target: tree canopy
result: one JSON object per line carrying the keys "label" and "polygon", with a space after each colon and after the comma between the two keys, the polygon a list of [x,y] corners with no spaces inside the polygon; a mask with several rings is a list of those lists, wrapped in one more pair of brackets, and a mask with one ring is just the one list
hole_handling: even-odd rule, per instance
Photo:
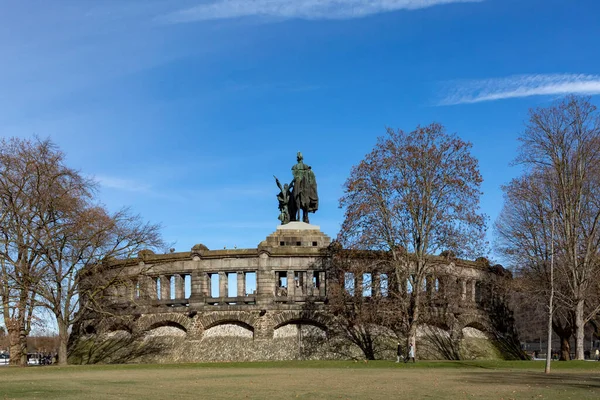
{"label": "tree canopy", "polygon": [[[79,272],[84,268],[96,265],[106,257],[127,257],[144,247],[154,248],[161,245],[159,226],[143,222],[139,216],[133,215],[125,209],[112,214],[95,200],[96,183],[66,165],[64,154],[49,140],[25,140],[13,138],[0,140],[0,297],[4,321],[10,341],[11,364],[26,364],[26,341],[37,309],[43,307],[52,312],[56,319],[60,337],[59,362],[66,363],[68,331],[76,319],[80,297]],[[89,298],[101,293],[99,289],[93,293],[84,293]]]}
{"label": "tree canopy", "polygon": [[[452,134],[448,134],[442,125],[435,123],[410,132],[388,129],[386,135],[379,138],[373,150],[357,165],[353,167],[344,185],[344,193],[339,205],[345,209],[345,216],[338,239],[343,246],[350,249],[370,249],[390,252],[394,268],[395,292],[407,294],[407,302],[403,312],[407,319],[405,331],[409,343],[415,346],[416,328],[420,321],[422,308],[421,289],[426,275],[430,269],[429,256],[448,250],[459,256],[473,256],[482,254],[486,217],[478,211],[482,180],[477,159],[471,155],[471,144]],[[407,293],[407,287],[415,289]]]}

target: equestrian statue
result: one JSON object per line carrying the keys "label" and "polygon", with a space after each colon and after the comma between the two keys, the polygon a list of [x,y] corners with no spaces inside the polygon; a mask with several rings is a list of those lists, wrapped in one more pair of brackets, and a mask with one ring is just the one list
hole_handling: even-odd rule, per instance
{"label": "equestrian statue", "polygon": [[292,221],[301,221],[309,224],[308,213],[318,211],[318,199],[316,179],[311,167],[303,163],[303,157],[301,152],[297,152],[297,163],[292,168],[293,179],[290,184],[281,185],[280,181],[275,177],[276,183],[281,192],[277,196],[280,213],[278,219],[281,221],[282,225]]}

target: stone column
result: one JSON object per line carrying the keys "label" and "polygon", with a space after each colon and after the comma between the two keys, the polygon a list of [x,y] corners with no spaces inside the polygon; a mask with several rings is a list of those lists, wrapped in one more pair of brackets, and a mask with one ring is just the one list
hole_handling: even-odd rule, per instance
{"label": "stone column", "polygon": [[461,300],[465,301],[466,300],[467,292],[467,283],[465,279],[461,279]]}
{"label": "stone column", "polygon": [[[206,296],[205,288],[206,278],[207,274],[199,269],[200,267],[200,263],[198,260],[196,264],[197,269],[193,270],[191,274],[190,284],[191,284],[190,290],[189,307],[196,307],[204,305],[206,302]],[[191,335],[195,335],[198,336],[198,332]]]}
{"label": "stone column", "polygon": [[161,275],[159,276],[160,282],[160,287],[161,297],[160,295],[162,301],[169,300],[171,297],[171,293],[170,276]]}
{"label": "stone column", "polygon": [[426,287],[427,295],[430,300],[433,298],[434,292],[434,287],[435,277],[430,275],[426,276]]}
{"label": "stone column", "polygon": [[180,274],[176,274],[174,275],[175,283],[175,297],[177,300],[184,299],[185,295],[185,285],[184,276]]}
{"label": "stone column", "polygon": [[197,271],[192,271],[191,275],[191,279],[190,284],[191,282],[190,293],[190,298],[196,298],[201,297],[203,296],[202,289],[201,281],[202,279],[202,273],[196,270]]}
{"label": "stone column", "polygon": [[137,300],[139,296],[139,280],[136,278],[134,278],[130,280],[130,290],[131,300]]}
{"label": "stone column", "polygon": [[119,283],[118,287],[117,285],[118,291],[119,302],[120,301],[124,301],[126,300],[127,292],[127,288],[125,284],[123,283]]}
{"label": "stone column", "polygon": [[306,295],[309,296],[315,296],[314,291],[316,290],[314,287],[314,272],[315,271],[311,270],[307,272],[306,282],[307,288]]}
{"label": "stone column", "polygon": [[359,274],[354,276],[354,295],[360,297],[364,296],[363,295],[363,278],[362,274]]}
{"label": "stone column", "polygon": [[265,306],[273,303],[275,290],[275,277],[269,264],[269,255],[265,251],[259,254],[259,261],[258,269],[256,272],[257,289],[256,290],[256,301],[258,305],[263,305]]}
{"label": "stone column", "polygon": [[224,272],[219,272],[219,297],[223,298],[224,297],[228,297],[228,283],[227,274]]}
{"label": "stone column", "polygon": [[[148,300],[152,298],[152,291],[153,293],[152,287],[154,283],[154,281],[152,277],[145,275],[144,275],[140,277],[140,291],[141,289],[143,299]],[[154,292],[156,295],[156,288],[154,288]]]}
{"label": "stone column", "polygon": [[373,297],[379,297],[381,294],[381,286],[380,273],[378,272],[373,272],[372,275],[372,283],[371,292]]}
{"label": "stone column", "polygon": [[289,271],[288,269],[287,274],[287,289],[288,297],[292,297],[295,296],[296,292],[295,281],[295,276],[294,271]]}
{"label": "stone column", "polygon": [[307,272],[306,271],[302,271],[300,272],[299,273],[299,281],[300,295],[305,296],[307,296],[308,292]]}
{"label": "stone column", "polygon": [[408,285],[409,283],[408,278],[401,278],[400,285],[399,283],[400,294],[404,294],[408,293]]}
{"label": "stone column", "polygon": [[238,271],[237,274],[237,296],[239,297],[243,297],[246,295],[245,274],[244,272]]}
{"label": "stone column", "polygon": [[474,304],[476,300],[476,280],[472,279],[470,283],[471,283],[471,300]]}
{"label": "stone column", "polygon": [[321,271],[320,273],[319,271],[319,296],[321,297],[325,297],[326,295],[326,276],[325,272]]}
{"label": "stone column", "polygon": [[108,298],[110,302],[116,302],[117,300],[117,292],[115,287],[113,286],[109,286],[104,290],[103,295],[107,298]]}
{"label": "stone column", "polygon": [[150,290],[151,290],[150,294],[150,298],[153,300],[158,300],[158,276],[153,276],[149,278],[151,279],[150,283]]}
{"label": "stone column", "polygon": [[202,273],[202,278],[201,282],[203,286],[202,290],[205,296],[208,297],[212,297],[212,283],[211,274],[207,273]]}
{"label": "stone column", "polygon": [[129,279],[126,283],[126,299],[131,301],[136,299],[135,298],[135,290],[137,282],[138,281],[132,280],[134,279]]}

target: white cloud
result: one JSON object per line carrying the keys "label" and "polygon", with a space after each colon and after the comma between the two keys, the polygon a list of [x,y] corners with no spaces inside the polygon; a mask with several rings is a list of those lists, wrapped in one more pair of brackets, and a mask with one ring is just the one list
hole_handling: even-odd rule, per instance
{"label": "white cloud", "polygon": [[487,101],[534,96],[576,94],[589,95],[600,94],[600,75],[570,74],[536,74],[532,75],[522,75],[503,78],[450,82],[439,105],[449,105],[475,103]]}
{"label": "white cloud", "polygon": [[120,178],[116,177],[102,176],[96,176],[95,178],[99,183],[102,186],[106,188],[136,192],[149,192],[151,188],[150,185],[134,181],[134,180]]}
{"label": "white cloud", "polygon": [[369,15],[399,10],[411,10],[425,8],[437,5],[453,3],[466,3],[481,2],[486,0],[215,0],[192,7],[180,10],[166,15],[163,20],[170,23],[176,23],[255,16],[282,18],[296,18],[313,20],[318,19],[348,19],[364,17]]}

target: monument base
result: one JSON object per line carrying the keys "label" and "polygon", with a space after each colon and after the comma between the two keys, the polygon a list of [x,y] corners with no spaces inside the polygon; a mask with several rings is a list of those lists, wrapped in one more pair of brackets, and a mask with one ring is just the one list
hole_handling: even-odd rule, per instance
{"label": "monument base", "polygon": [[283,230],[313,230],[320,231],[320,226],[308,224],[308,223],[298,221],[295,221],[291,222],[287,223],[289,224],[281,225],[277,226],[276,230],[278,231]]}
{"label": "monument base", "polygon": [[267,237],[259,246],[259,248],[269,247],[274,248],[280,247],[291,248],[309,248],[318,249],[326,247],[331,243],[331,239],[321,231],[319,226],[297,221],[294,221],[287,224],[277,226],[276,231]]}

